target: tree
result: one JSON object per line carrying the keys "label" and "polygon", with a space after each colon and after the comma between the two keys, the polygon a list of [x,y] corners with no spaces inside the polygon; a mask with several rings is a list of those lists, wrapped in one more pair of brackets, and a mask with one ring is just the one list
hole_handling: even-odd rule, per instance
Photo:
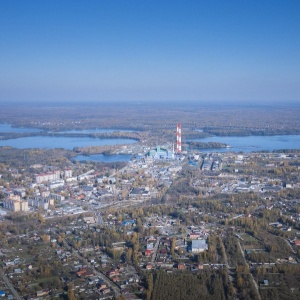
{"label": "tree", "polygon": [[73,285],[71,284],[69,284],[68,289],[68,294],[67,292],[68,300],[76,300],[75,293],[74,295]]}
{"label": "tree", "polygon": [[176,239],[174,236],[172,239],[171,246],[171,250],[170,250],[173,260],[175,257],[175,253]]}
{"label": "tree", "polygon": [[237,287],[240,288],[244,285],[244,281],[242,277],[238,277],[237,280]]}
{"label": "tree", "polygon": [[43,234],[41,237],[44,243],[45,242],[49,242],[50,240],[50,236],[46,234]]}
{"label": "tree", "polygon": [[147,300],[150,300],[151,298],[151,297],[153,290],[154,285],[153,282],[153,275],[154,274],[150,273],[147,278],[147,283],[148,287],[146,295],[147,296]]}
{"label": "tree", "polygon": [[130,246],[127,250],[126,255],[126,259],[127,263],[128,263],[132,261],[132,249]]}

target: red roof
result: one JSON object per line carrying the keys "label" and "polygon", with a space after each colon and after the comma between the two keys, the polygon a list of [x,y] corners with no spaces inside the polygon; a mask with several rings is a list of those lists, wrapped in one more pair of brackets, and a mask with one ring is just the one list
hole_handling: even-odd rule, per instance
{"label": "red roof", "polygon": [[295,245],[300,246],[300,240],[296,240],[294,241]]}

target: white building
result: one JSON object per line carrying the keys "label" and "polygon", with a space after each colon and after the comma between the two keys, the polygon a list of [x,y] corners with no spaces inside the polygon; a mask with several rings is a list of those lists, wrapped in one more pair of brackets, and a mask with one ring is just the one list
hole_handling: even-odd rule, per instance
{"label": "white building", "polygon": [[68,168],[64,170],[64,177],[67,178],[71,178],[72,176],[72,169],[70,168]]}
{"label": "white building", "polygon": [[41,183],[47,181],[51,181],[60,179],[60,171],[58,170],[56,170],[52,172],[49,172],[41,174],[37,174],[35,175],[35,179],[36,183]]}
{"label": "white building", "polygon": [[199,240],[192,240],[192,247],[191,249],[192,253],[198,253],[203,252],[208,249],[208,244],[207,246],[206,240],[202,239],[197,239]]}
{"label": "white building", "polygon": [[50,189],[54,189],[59,187],[63,187],[64,185],[64,181],[60,179],[52,181],[50,183]]}

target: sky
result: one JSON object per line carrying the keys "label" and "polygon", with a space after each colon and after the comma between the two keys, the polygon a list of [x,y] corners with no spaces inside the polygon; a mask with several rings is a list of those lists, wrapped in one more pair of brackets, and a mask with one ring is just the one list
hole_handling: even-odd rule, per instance
{"label": "sky", "polygon": [[149,0],[91,0],[85,1],[47,0],[0,0],[0,102],[45,102],[49,101],[62,102],[107,101],[181,101],[255,103],[300,103],[300,0],[278,0],[191,0],[187,1]]}

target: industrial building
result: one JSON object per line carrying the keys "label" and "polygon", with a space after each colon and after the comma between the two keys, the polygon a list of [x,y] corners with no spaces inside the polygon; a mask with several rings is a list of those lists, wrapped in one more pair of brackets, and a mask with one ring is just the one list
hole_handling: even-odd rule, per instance
{"label": "industrial building", "polygon": [[208,249],[208,244],[207,246],[206,240],[202,239],[198,239],[196,240],[192,240],[191,251],[193,253],[198,253],[203,252]]}
{"label": "industrial building", "polygon": [[156,160],[159,159],[174,159],[174,154],[173,150],[169,150],[160,146],[157,146],[157,147],[151,150],[147,153],[147,157],[148,156]]}

